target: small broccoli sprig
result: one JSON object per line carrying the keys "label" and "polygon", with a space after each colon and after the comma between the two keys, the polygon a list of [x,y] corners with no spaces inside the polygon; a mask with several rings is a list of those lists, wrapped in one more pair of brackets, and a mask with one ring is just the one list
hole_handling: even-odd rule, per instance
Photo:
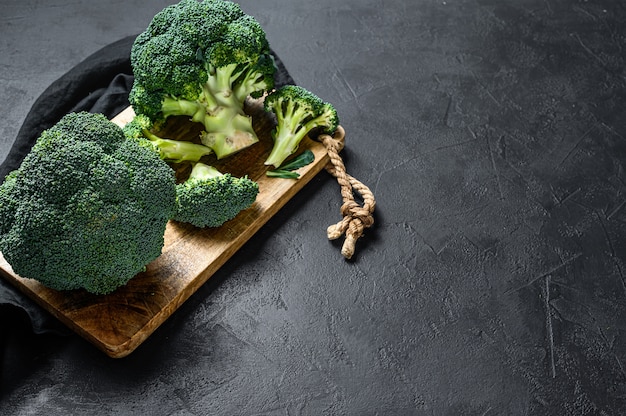
{"label": "small broccoli sprig", "polygon": [[132,120],[123,127],[124,134],[128,138],[137,140],[142,145],[151,149],[159,154],[160,158],[166,161],[174,163],[179,163],[185,161],[195,162],[199,161],[202,157],[212,153],[211,149],[203,145],[185,141],[162,138],[151,132],[153,124],[151,120],[145,115],[136,115]]}
{"label": "small broccoli sprig", "polygon": [[339,120],[336,109],[329,103],[323,101],[319,97],[302,87],[291,85],[286,85],[268,95],[265,99],[264,106],[265,110],[275,114],[277,123],[275,128],[272,132],[274,143],[270,154],[264,163],[279,168],[286,158],[295,152],[303,138],[312,131],[317,131],[328,134],[333,134],[339,124]]}
{"label": "small broccoli sprig", "polygon": [[195,163],[188,179],[176,186],[176,212],[173,219],[177,221],[191,224],[197,227],[217,227],[234,218],[238,213],[252,205],[256,199],[259,189],[258,184],[246,177],[237,178],[228,173],[221,173],[214,167],[201,163]]}
{"label": "small broccoli sprig", "polygon": [[175,211],[176,185],[173,170],[153,152],[124,137],[123,130],[100,114],[82,112],[68,114],[52,127],[42,133],[18,169],[9,174],[0,187],[0,250],[8,262],[21,277],[34,279],[53,289],[66,290],[82,288],[94,294],[106,294],[125,284],[162,253],[166,224]]}
{"label": "small broccoli sprig", "polygon": [[128,99],[136,113],[146,115],[154,122],[172,116],[187,116],[194,122],[202,123],[205,129],[201,135],[202,143],[211,148],[219,160],[259,141],[253,128],[251,118],[244,112],[244,103],[248,95],[257,98],[273,87],[276,68],[264,31],[256,20],[243,12],[238,4],[222,0],[182,0],[156,14],[146,30],[137,37],[131,50],[131,63],[135,80]]}

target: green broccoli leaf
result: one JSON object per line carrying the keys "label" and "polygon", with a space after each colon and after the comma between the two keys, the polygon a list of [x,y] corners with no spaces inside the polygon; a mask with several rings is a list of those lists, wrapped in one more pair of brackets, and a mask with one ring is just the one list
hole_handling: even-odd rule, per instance
{"label": "green broccoli leaf", "polygon": [[300,174],[294,171],[310,164],[315,160],[315,156],[311,150],[307,149],[302,153],[288,163],[282,166],[278,169],[267,171],[266,174],[268,177],[272,177],[290,179],[299,179]]}

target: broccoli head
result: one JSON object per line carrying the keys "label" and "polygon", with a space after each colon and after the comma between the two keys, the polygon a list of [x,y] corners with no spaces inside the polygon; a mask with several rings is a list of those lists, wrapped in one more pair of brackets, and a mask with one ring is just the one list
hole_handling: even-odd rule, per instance
{"label": "broccoli head", "polygon": [[272,132],[274,143],[270,154],[266,160],[264,165],[272,165],[277,169],[291,154],[296,151],[302,139],[311,132],[316,132],[330,134],[334,133],[339,124],[338,114],[333,105],[324,101],[311,92],[300,86],[286,85],[272,92],[265,98],[264,105],[265,110],[273,113],[276,117],[276,126]]}
{"label": "broccoli head", "polygon": [[184,0],[165,8],[154,16],[148,27],[136,39],[131,50],[131,63],[135,80],[128,99],[136,113],[146,115],[153,121],[163,120],[170,116],[188,116],[192,121],[202,123],[204,128],[201,138],[203,144],[212,148],[218,159],[225,157],[258,142],[258,138],[252,126],[251,119],[244,113],[244,104],[248,95],[257,98],[273,87],[276,68],[264,30],[254,18],[245,14],[237,4],[224,0]]}
{"label": "broccoli head", "polygon": [[177,221],[191,224],[197,227],[216,227],[235,217],[239,212],[251,206],[254,202],[259,190],[257,183],[245,177],[237,178],[228,173],[221,173],[214,167],[201,163],[195,163],[188,179],[177,185],[176,194],[176,202],[177,208],[173,219]]}
{"label": "broccoli head", "polygon": [[9,174],[0,187],[0,250],[15,272],[22,277],[36,279],[46,286],[59,290],[83,289],[96,294],[106,294],[125,284],[149,263],[160,255],[164,242],[165,227],[175,210],[175,180],[173,171],[156,153],[125,137],[122,129],[100,114],[81,112],[67,114],[55,125],[42,133],[18,169]]}
{"label": "broccoli head", "polygon": [[139,144],[156,152],[160,158],[166,161],[174,163],[179,163],[185,161],[197,162],[204,156],[212,153],[211,149],[203,145],[185,141],[163,138],[160,137],[151,131],[153,124],[151,120],[145,115],[136,115],[132,120],[123,127],[124,134],[127,138],[137,140]]}

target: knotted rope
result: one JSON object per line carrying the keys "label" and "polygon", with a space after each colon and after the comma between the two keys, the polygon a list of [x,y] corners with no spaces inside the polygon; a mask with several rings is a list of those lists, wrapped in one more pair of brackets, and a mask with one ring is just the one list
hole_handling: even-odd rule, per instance
{"label": "knotted rope", "polygon": [[[324,145],[327,150],[330,160],[325,169],[336,178],[341,188],[343,203],[340,210],[343,219],[327,228],[327,235],[330,240],[334,240],[345,234],[345,238],[341,252],[344,257],[349,259],[354,255],[356,242],[363,234],[364,230],[372,226],[374,222],[373,214],[376,203],[374,196],[368,187],[347,173],[342,159],[338,154],[344,148],[345,131],[340,125],[333,136],[322,134],[318,136],[318,140]],[[363,202],[362,207],[355,199],[355,192],[361,195]]]}

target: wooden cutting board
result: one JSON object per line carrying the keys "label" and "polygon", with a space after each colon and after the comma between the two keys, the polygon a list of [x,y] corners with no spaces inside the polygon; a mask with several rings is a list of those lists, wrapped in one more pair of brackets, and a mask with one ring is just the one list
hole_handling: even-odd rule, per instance
{"label": "wooden cutting board", "polygon": [[[222,161],[208,158],[207,162],[215,165],[220,171],[239,176],[247,175],[259,184],[259,194],[255,203],[232,220],[217,228],[200,229],[186,224],[169,222],[165,232],[165,242],[161,256],[147,266],[146,270],[130,280],[128,284],[109,295],[93,295],[82,290],[70,291],[58,291],[47,288],[35,281],[17,276],[0,252],[0,274],[20,290],[81,336],[111,357],[117,358],[126,356],[132,352],[144,341],[205,282],[292,197],[306,185],[328,163],[328,155],[323,145],[308,138],[301,143],[300,150],[309,149],[315,154],[315,162],[297,171],[301,174],[299,180],[270,178],[265,175],[267,168],[263,163],[271,148],[272,142],[270,134],[274,122],[263,109],[261,100],[250,100],[245,110],[253,117],[253,125],[259,137],[260,142]],[[190,128],[186,120],[172,119],[162,136],[196,141],[200,129]],[[131,107],[112,120],[117,124],[125,125],[134,115]]]}

